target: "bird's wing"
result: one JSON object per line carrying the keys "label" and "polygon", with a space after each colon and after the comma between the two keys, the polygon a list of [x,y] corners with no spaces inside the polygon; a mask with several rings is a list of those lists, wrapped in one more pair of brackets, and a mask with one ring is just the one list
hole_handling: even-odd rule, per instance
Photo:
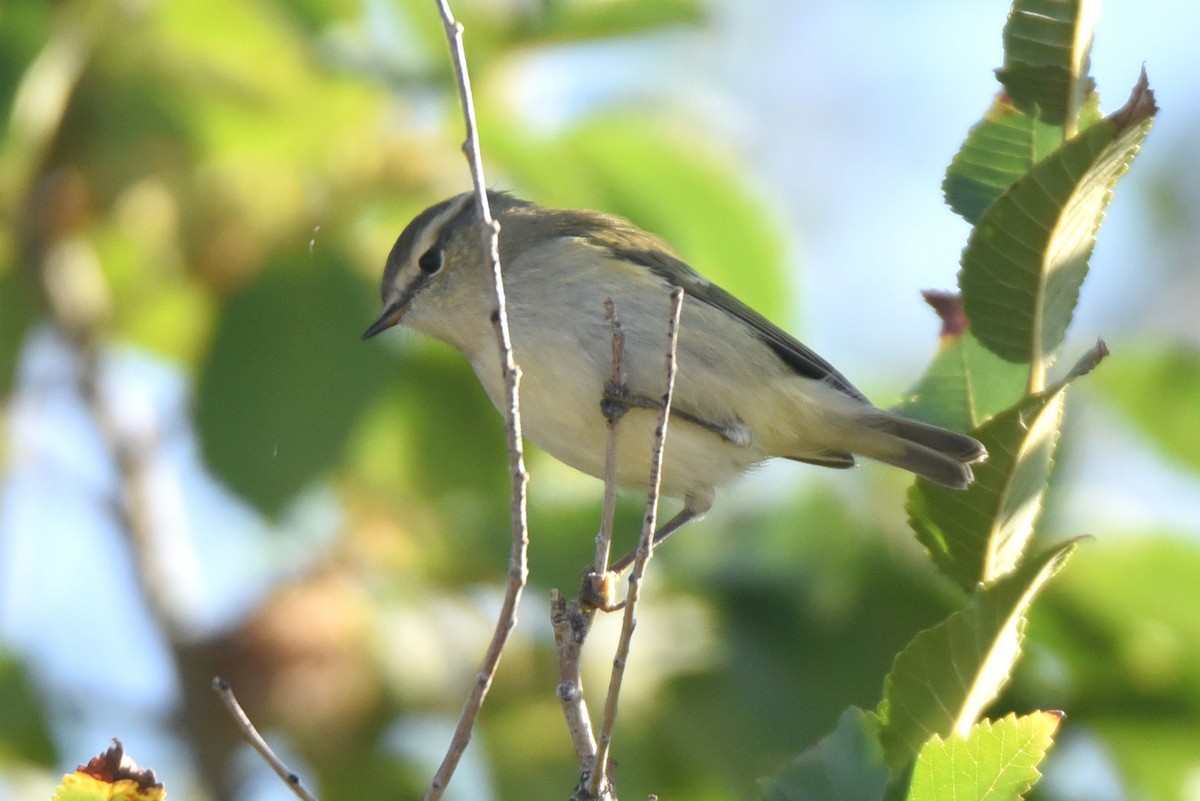
{"label": "bird's wing", "polygon": [[[608,250],[614,257],[647,267],[669,284],[681,286],[693,299],[723,311],[750,326],[764,343],[774,351],[781,360],[799,375],[824,382],[851,397],[868,403],[866,397],[845,376],[819,355],[729,293],[699,274],[683,261],[672,254],[669,245],[622,218],[598,212],[575,211],[559,213],[567,216],[554,219],[554,211],[540,209],[540,215],[527,217],[526,224],[551,226],[557,235],[578,237],[597,247]],[[647,237],[651,237],[656,247],[646,246]]]}

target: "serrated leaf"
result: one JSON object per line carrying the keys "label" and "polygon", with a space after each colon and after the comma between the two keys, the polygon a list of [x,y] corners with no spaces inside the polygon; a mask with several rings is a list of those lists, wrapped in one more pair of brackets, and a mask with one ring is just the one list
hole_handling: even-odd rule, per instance
{"label": "serrated leaf", "polygon": [[[1050,124],[1017,108],[1005,92],[997,94],[985,115],[970,131],[948,168],[942,186],[946,204],[970,223],[975,224],[984,211],[1035,164],[1052,153],[1064,140],[1064,126]],[[1082,107],[1079,112],[1077,131],[1084,131],[1102,119],[1099,109],[1099,96],[1090,80],[1086,86]]]}
{"label": "serrated leaf", "polygon": [[975,481],[966,490],[950,490],[918,479],[910,489],[906,508],[912,529],[939,569],[968,592],[1013,570],[1032,534],[1040,509],[1057,442],[1067,384],[1093,368],[1108,352],[1100,342],[1066,377],[1041,393],[1026,397],[1008,409],[997,414],[971,433],[988,449],[989,459],[975,467]]}
{"label": "serrated leaf", "polygon": [[1057,441],[1065,393],[1060,390],[1031,397],[995,417],[972,433],[988,449],[989,459],[975,469],[975,482],[965,490],[948,490],[924,481],[915,482],[909,491],[907,507],[910,525],[940,570],[966,590],[988,582],[1010,570],[1033,531]]}
{"label": "serrated leaf", "polygon": [[1053,742],[1053,736],[1061,720],[1061,713],[1037,712],[1020,718],[1011,714],[998,721],[981,720],[965,735],[952,735],[944,739],[936,735],[924,745],[918,755],[906,801],[1018,801],[1040,777],[1038,766]]}
{"label": "serrated leaf", "polygon": [[1099,0],[1015,0],[1003,33],[1005,64],[995,72],[1017,107],[1030,114],[1039,116],[1048,123],[1061,126],[1073,118],[1079,108],[1089,70],[1090,51],[1099,10]]}
{"label": "serrated leaf", "polygon": [[846,801],[876,801],[883,798],[889,779],[889,774],[878,739],[877,723],[873,716],[853,706],[842,714],[834,731],[793,760],[774,776],[761,782],[763,801],[826,801],[831,798]]}
{"label": "serrated leaf", "polygon": [[225,306],[200,373],[196,395],[196,422],[206,462],[231,488],[268,515],[276,515],[297,492],[334,465],[342,455],[351,427],[385,383],[387,363],[381,350],[362,344],[354,332],[375,313],[361,284],[343,271],[311,262],[305,255],[275,264]]}
{"label": "serrated leaf", "polygon": [[1020,650],[1026,611],[1045,582],[1059,569],[1076,545],[1068,541],[1025,561],[1016,571],[977,591],[969,604],[936,626],[917,635],[897,657],[884,684],[883,698],[878,713],[881,723],[880,738],[889,767],[895,772],[916,756],[929,737],[966,733],[1007,681]]}
{"label": "serrated leaf", "polygon": [[[976,223],[984,211],[1023,175],[1062,144],[1064,128],[1060,125],[1052,125],[1018,109],[1008,95],[1001,91],[994,99],[986,114],[969,132],[963,144],[947,169],[942,187],[947,205],[971,224]],[[1098,95],[1092,90],[1086,94],[1079,128],[1083,130],[1098,121]]]}
{"label": "serrated leaf", "polygon": [[1127,170],[1150,127],[1157,108],[1144,71],[1125,107],[1089,128],[1037,164],[985,210],[973,230],[963,254],[959,284],[973,332],[985,346],[1007,361],[1046,364],[1059,348],[1073,314],[1098,229],[1118,178]]}
{"label": "serrated leaf", "polygon": [[950,208],[972,224],[978,221],[985,209],[1034,165],[1062,143],[1062,128],[1044,123],[1018,109],[1006,94],[1000,92],[980,121],[970,131],[948,168],[942,185],[945,198]]}

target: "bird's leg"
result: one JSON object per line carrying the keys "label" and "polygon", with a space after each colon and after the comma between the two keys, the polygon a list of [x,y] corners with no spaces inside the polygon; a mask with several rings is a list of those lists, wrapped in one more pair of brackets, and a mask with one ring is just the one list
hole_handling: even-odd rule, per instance
{"label": "bird's leg", "polygon": [[[654,534],[653,545],[656,547],[683,526],[698,516],[699,512],[686,505],[679,513],[665,524]],[[609,571],[619,576],[627,570],[635,561],[637,554],[636,549],[631,551],[610,566]]]}
{"label": "bird's leg", "polygon": [[[616,582],[624,572],[630,568],[637,557],[637,550],[634,549],[612,564],[604,575],[598,575],[589,571],[584,577],[581,589],[581,599],[585,604],[606,612],[621,610],[625,604],[623,600],[618,602],[615,598]],[[654,535],[652,544],[656,547],[684,525],[698,516],[700,512],[686,505],[679,513],[665,524]]]}
{"label": "bird's leg", "polygon": [[600,404],[600,408],[606,419],[611,421],[619,419],[631,408],[638,408],[658,410],[661,405],[655,401],[640,395],[630,393],[627,385],[608,380],[605,385]]}
{"label": "bird's leg", "polygon": [[[618,419],[632,408],[658,410],[662,407],[659,402],[641,395],[629,392],[628,387],[610,382],[606,383],[600,406],[602,412],[608,421]],[[705,429],[734,445],[745,446],[750,443],[750,433],[747,427],[739,421],[728,423],[718,423],[706,420],[674,405],[671,410],[672,417],[686,421]]]}

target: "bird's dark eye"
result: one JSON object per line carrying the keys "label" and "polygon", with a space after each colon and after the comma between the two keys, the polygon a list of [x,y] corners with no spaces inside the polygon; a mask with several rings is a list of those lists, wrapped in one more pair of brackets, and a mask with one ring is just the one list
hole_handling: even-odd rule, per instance
{"label": "bird's dark eye", "polygon": [[429,249],[418,258],[418,265],[421,271],[431,275],[439,271],[443,265],[443,252],[441,248],[434,246]]}

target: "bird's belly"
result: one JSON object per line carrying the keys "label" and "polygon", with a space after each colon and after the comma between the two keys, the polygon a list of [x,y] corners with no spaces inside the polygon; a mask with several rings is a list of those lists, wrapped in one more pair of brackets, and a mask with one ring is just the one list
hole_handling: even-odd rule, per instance
{"label": "bird's belly", "polygon": [[[557,319],[567,313],[578,314],[566,300],[537,307],[519,304],[509,305],[515,358],[523,371],[520,392],[523,433],[530,441],[559,460],[590,475],[603,478],[606,458],[606,420],[601,408],[605,385],[612,372],[612,354],[608,324],[599,313],[584,327],[572,325],[572,319]],[[669,420],[660,488],[664,495],[684,499],[695,508],[705,508],[715,488],[768,455],[754,438],[738,445],[718,433],[678,415]],[[618,423],[617,480],[621,486],[646,490],[658,410],[630,406]],[[623,367],[629,392],[646,400],[660,397],[664,366],[661,348],[666,333],[664,320],[662,332],[650,326],[627,326]],[[724,386],[718,377],[709,376],[710,366],[690,352],[681,344],[677,401],[690,415],[701,416],[717,427],[739,419],[728,398],[716,400],[698,391],[701,386]],[[504,409],[504,387],[495,347],[492,343],[468,355],[478,377],[497,408]],[[620,308],[631,310],[638,299],[628,297]],[[559,332],[556,337],[544,336],[545,331]]]}
{"label": "bird's belly", "polygon": [[[585,473],[600,478],[604,477],[607,445],[607,424],[601,409],[601,394],[598,388],[593,392],[564,393],[562,384],[552,393],[532,382],[525,382],[522,395],[522,426],[528,439],[555,458]],[[704,507],[710,502],[713,488],[726,482],[748,467],[767,458],[754,447],[735,445],[714,432],[677,416],[668,422],[660,486],[663,495],[697,502]],[[618,426],[616,479],[619,486],[647,490],[658,410],[631,407],[619,419]]]}

